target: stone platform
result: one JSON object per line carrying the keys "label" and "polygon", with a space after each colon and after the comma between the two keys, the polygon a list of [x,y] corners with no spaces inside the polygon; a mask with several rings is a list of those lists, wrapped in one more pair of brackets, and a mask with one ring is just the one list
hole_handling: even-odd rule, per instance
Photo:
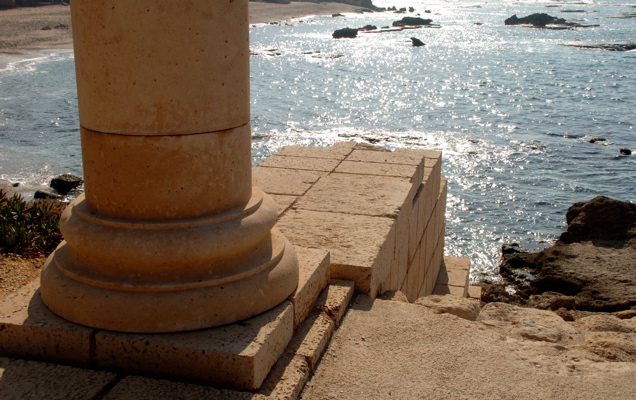
{"label": "stone platform", "polygon": [[[241,322],[212,329],[172,334],[124,334],[75,325],[52,314],[39,300],[37,281],[0,303],[0,356],[72,365],[82,368],[0,357],[0,398],[5,393],[25,393],[30,380],[40,374],[84,376],[90,387],[76,398],[151,398],[181,395],[185,398],[279,398],[292,399],[298,396],[348,306],[354,289],[374,297],[388,291],[402,291],[409,301],[434,293],[469,296],[468,285],[469,260],[443,256],[447,183],[441,176],[441,153],[437,151],[401,149],[393,151],[354,142],[341,142],[329,148],[291,146],[284,148],[253,169],[254,183],[273,196],[280,206],[277,226],[295,246],[300,258],[300,282],[296,292],[275,309]],[[36,385],[35,393],[55,392],[55,383]]]}

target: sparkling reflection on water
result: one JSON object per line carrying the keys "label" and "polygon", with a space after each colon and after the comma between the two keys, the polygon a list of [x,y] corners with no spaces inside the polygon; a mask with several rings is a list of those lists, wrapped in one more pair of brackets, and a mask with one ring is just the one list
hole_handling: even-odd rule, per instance
{"label": "sparkling reflection on water", "polygon": [[[550,242],[565,228],[565,211],[570,204],[602,194],[628,201],[636,200],[634,157],[620,157],[618,149],[634,147],[634,118],[636,113],[635,52],[618,53],[562,46],[568,43],[619,43],[631,41],[636,19],[613,19],[634,8],[608,0],[580,4],[545,2],[408,2],[419,10],[432,9],[424,16],[443,26],[439,29],[424,29],[378,34],[362,34],[355,40],[333,40],[330,35],[335,29],[368,25],[385,26],[403,16],[389,13],[348,15],[346,19],[325,17],[305,18],[281,25],[259,25],[251,28],[251,84],[254,165],[286,144],[324,146],[343,140],[367,141],[390,148],[409,147],[443,150],[443,175],[449,179],[446,254],[471,257],[474,277],[494,271],[501,243],[519,241],[532,246]],[[4,178],[40,185],[59,172],[81,172],[73,66],[70,52],[44,53],[45,60],[24,60],[0,67],[0,169]],[[513,14],[524,15],[539,11],[601,27],[566,31],[553,31],[503,26],[503,20]],[[607,138],[605,144],[589,144],[585,135]],[[409,42],[413,35],[428,44],[414,49]],[[586,12],[573,14],[559,12],[573,7]]]}

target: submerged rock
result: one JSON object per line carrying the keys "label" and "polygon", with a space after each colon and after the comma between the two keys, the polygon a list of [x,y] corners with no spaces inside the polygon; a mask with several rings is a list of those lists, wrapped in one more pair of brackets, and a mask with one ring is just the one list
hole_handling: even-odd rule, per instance
{"label": "submerged rock", "polygon": [[424,44],[420,39],[413,37],[411,37],[412,45],[415,47],[425,46],[425,42]]}
{"label": "submerged rock", "polygon": [[520,18],[516,16],[518,15],[514,15],[504,21],[505,25],[531,25],[541,27],[543,27],[549,24],[564,24],[566,23],[565,19],[553,17],[545,13],[536,13]]}

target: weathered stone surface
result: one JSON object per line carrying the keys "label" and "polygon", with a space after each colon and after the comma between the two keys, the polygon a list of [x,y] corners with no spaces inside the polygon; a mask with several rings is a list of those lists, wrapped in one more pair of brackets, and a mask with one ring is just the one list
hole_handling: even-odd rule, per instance
{"label": "weathered stone surface", "polygon": [[313,158],[293,156],[286,156],[274,154],[263,161],[259,166],[263,167],[282,168],[298,170],[318,171],[327,172],[332,172],[341,161],[337,159]]}
{"label": "weathered stone surface", "polygon": [[90,339],[93,329],[72,323],[59,317],[51,312],[43,303],[40,296],[38,279],[26,285],[15,294],[0,301],[0,355],[13,357],[47,361],[86,367],[90,367]]}
{"label": "weathered stone surface", "polygon": [[280,217],[285,211],[291,207],[298,197],[298,196],[272,194],[271,196],[274,200],[278,206],[278,216]]}
{"label": "weathered stone surface", "polygon": [[336,279],[343,279],[356,281],[356,289],[365,292],[376,291],[378,287],[377,277],[373,273],[378,271],[381,265],[390,265],[394,252],[394,241],[386,241],[392,238],[390,233],[395,220],[391,218],[324,212],[297,209],[288,211],[279,221],[277,226],[294,245],[305,247],[315,247],[331,251],[331,278]]}
{"label": "weathered stone surface", "polygon": [[295,333],[288,349],[289,352],[304,357],[308,364],[310,369],[314,369],[320,359],[322,353],[328,343],[335,329],[335,324],[333,320],[324,313],[318,312],[309,317]]}
{"label": "weathered stone surface", "polygon": [[255,167],[253,171],[252,177],[254,185],[259,187],[264,191],[269,194],[301,196],[314,184],[322,177],[327,174],[323,172],[295,170],[275,168]]}
{"label": "weathered stone surface", "polygon": [[554,343],[564,340],[568,340],[580,333],[577,330],[566,322],[554,312],[520,307],[514,305],[502,303],[489,303],[482,308],[478,318],[480,321],[505,328],[512,334],[529,340],[553,342]]}
{"label": "weathered stone surface", "polygon": [[291,339],[293,332],[293,308],[289,302],[285,302],[275,308],[260,315],[239,323],[211,329],[180,333],[147,335],[127,334],[108,331],[99,331],[95,337],[95,358],[98,368],[121,371],[133,374],[139,374],[237,389],[257,389],[261,384]]}
{"label": "weathered stone surface", "polygon": [[350,214],[367,215],[395,218],[404,204],[405,194],[409,192],[412,185],[408,179],[396,177],[377,176],[372,179],[358,175],[334,173],[322,178],[308,190],[306,194],[296,202],[296,208],[305,210],[335,212]]}
{"label": "weathered stone surface", "polygon": [[97,397],[108,384],[116,378],[116,374],[105,372],[100,372],[72,367],[47,363],[21,360],[13,360],[1,357],[0,362],[0,398],[5,399],[15,399],[80,400],[84,400]]}
{"label": "weathered stone surface", "polygon": [[445,313],[452,314],[464,319],[475,321],[479,315],[480,311],[480,304],[478,300],[463,297],[448,295],[430,295],[432,296],[420,297],[414,302],[429,308],[434,312],[438,314]]}
{"label": "weathered stone surface", "polygon": [[197,400],[201,399],[218,400],[250,400],[254,397],[252,393],[229,390],[166,380],[155,379],[139,376],[128,376],[117,383],[117,385],[109,391],[103,400],[144,400],[167,399]]}

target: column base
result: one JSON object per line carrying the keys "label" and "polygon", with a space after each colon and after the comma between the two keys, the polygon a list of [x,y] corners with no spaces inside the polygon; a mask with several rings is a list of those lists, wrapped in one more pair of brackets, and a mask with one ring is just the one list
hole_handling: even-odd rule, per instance
{"label": "column base", "polygon": [[222,215],[190,220],[150,223],[146,222],[115,220],[90,211],[82,198],[70,205],[61,218],[61,229],[66,239],[46,261],[41,278],[42,300],[53,312],[70,321],[95,328],[124,332],[152,333],[186,331],[212,327],[232,323],[259,314],[280,304],[294,291],[298,283],[298,261],[293,247],[279,231],[272,227],[276,217],[275,202],[255,188],[252,200],[244,206]]}

